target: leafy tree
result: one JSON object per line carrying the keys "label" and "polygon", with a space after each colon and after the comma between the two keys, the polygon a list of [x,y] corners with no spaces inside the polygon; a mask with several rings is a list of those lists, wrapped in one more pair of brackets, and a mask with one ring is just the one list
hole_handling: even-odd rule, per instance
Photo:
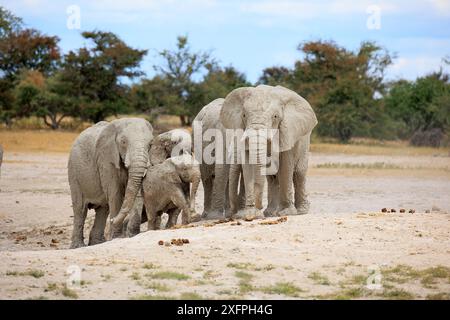
{"label": "leafy tree", "polygon": [[193,116],[197,114],[203,106],[218,98],[224,98],[235,88],[252,85],[246,80],[246,76],[233,67],[229,66],[224,68],[219,67],[215,62],[206,66],[208,71],[203,80],[196,85],[190,98],[191,111]]}
{"label": "leafy tree", "polygon": [[16,16],[12,13],[4,8],[5,7],[0,6],[0,39],[5,37],[9,34],[18,32],[22,27],[23,23],[22,19]]}
{"label": "leafy tree", "polygon": [[404,137],[409,137],[417,131],[425,131],[433,129],[439,129],[448,131],[450,128],[450,88],[449,75],[444,73],[442,70],[420,78],[413,82],[403,80],[392,83],[388,94],[385,99],[386,110],[392,118],[405,123],[407,130]]}
{"label": "leafy tree", "polygon": [[0,68],[2,71],[2,76],[10,80],[14,80],[22,69],[37,70],[47,75],[56,69],[58,63],[60,58],[60,54],[58,46],[59,37],[42,35],[39,31],[32,29],[26,29],[15,32],[11,32],[5,37],[0,38]]}
{"label": "leafy tree", "polygon": [[260,81],[264,83],[275,84],[280,83],[299,93],[309,101],[315,110],[319,118],[318,133],[325,136],[337,137],[344,142],[348,141],[354,134],[370,135],[377,131],[376,126],[383,125],[382,105],[376,96],[383,96],[386,90],[384,82],[384,74],[386,67],[390,65],[392,61],[391,56],[379,46],[371,42],[363,42],[358,50],[354,52],[348,50],[331,41],[312,41],[300,44],[297,49],[304,54],[304,59],[296,62],[293,70],[287,70],[283,68],[272,68],[266,69]]}
{"label": "leafy tree", "polygon": [[107,32],[96,31],[92,32],[82,32],[84,38],[93,42],[93,47],[84,47],[76,51],[71,51],[66,55],[62,66],[61,77],[61,81],[67,84],[67,94],[71,97],[81,100],[81,116],[86,119],[96,122],[103,120],[108,116],[114,114],[127,111],[126,96],[127,87],[120,82],[124,78],[133,78],[143,74],[138,68],[148,50],[140,50],[131,48],[113,33]]}
{"label": "leafy tree", "polygon": [[52,129],[58,129],[62,120],[69,115],[75,115],[77,112],[78,101],[65,95],[65,84],[60,81],[60,75],[56,74],[46,79],[39,71],[30,70],[22,73],[21,79],[15,89],[16,100],[15,107],[15,112],[16,116],[21,117],[33,115],[37,116],[43,119],[44,123]]}
{"label": "leafy tree", "polygon": [[195,84],[194,77],[206,69],[207,65],[213,63],[213,60],[208,52],[192,52],[188,42],[188,37],[180,35],[177,39],[177,47],[175,51],[168,50],[164,50],[159,53],[164,62],[161,66],[153,66],[161,79],[165,79],[169,84],[171,93],[177,97],[171,105],[167,105],[167,110],[170,114],[179,116],[181,122],[183,126],[189,124],[195,114],[195,111],[198,107],[192,104],[190,97],[195,89]]}

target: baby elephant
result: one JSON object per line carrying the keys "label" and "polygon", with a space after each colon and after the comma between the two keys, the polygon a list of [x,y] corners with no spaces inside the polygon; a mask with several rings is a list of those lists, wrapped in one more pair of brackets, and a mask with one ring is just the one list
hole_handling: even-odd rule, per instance
{"label": "baby elephant", "polygon": [[[187,224],[191,222],[191,219],[197,219],[197,213],[193,218],[190,213],[195,212],[195,197],[200,181],[200,173],[199,166],[191,155],[183,155],[170,158],[160,164],[150,167],[143,181],[143,194],[145,207],[148,220],[148,230],[155,230],[160,228],[160,216],[165,212],[170,215],[165,228],[173,227],[176,223],[179,214],[182,210],[182,223]],[[189,195],[190,183],[192,183],[191,191]]]}

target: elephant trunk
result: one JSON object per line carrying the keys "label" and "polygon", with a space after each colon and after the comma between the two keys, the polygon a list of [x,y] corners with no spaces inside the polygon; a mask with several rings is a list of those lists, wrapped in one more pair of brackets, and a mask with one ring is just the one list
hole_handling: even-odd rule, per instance
{"label": "elephant trunk", "polygon": [[196,196],[200,182],[201,178],[200,171],[199,169],[195,171],[195,174],[192,179],[192,183],[190,195],[190,208],[191,210],[195,210],[195,202]]}
{"label": "elephant trunk", "polygon": [[137,194],[141,190],[143,177],[144,177],[147,171],[148,161],[148,152],[146,147],[143,145],[135,149],[134,156],[128,170],[128,178],[124,198],[121,208],[117,216],[112,218],[112,225],[115,230],[121,230],[121,227],[124,220],[132,210]]}

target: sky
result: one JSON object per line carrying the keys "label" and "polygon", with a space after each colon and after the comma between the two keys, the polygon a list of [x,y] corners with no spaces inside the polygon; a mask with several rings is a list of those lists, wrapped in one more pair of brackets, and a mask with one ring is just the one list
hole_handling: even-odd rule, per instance
{"label": "sky", "polygon": [[[363,40],[375,41],[397,57],[388,71],[387,78],[393,80],[403,78],[411,80],[437,70],[443,65],[442,58],[450,56],[450,0],[349,1],[323,0],[316,1],[272,0],[108,0],[0,0],[0,5],[23,18],[27,27],[35,28],[49,35],[58,35],[63,53],[86,45],[80,32],[93,30],[112,31],[133,48],[150,49],[142,64],[142,69],[149,77],[154,74],[152,66],[161,62],[157,52],[164,49],[175,49],[177,35],[187,35],[194,51],[209,51],[224,66],[232,65],[246,74],[248,80],[256,82],[264,68],[275,66],[291,67],[302,56],[296,48],[301,42],[312,40],[333,40],[340,45],[355,51]],[[450,72],[450,67],[445,66],[445,70]]]}

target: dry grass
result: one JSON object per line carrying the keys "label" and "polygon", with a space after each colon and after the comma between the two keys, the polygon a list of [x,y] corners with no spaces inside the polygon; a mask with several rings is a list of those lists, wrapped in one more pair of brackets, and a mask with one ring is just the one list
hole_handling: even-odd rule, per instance
{"label": "dry grass", "polygon": [[313,143],[311,146],[311,152],[324,153],[339,153],[350,154],[373,155],[411,156],[425,155],[444,156],[449,155],[450,149],[449,147],[442,148],[420,147],[413,147],[408,145],[408,142],[404,141],[381,142],[377,143],[373,141],[366,141],[365,144],[361,144],[357,143],[353,144],[321,143]]}
{"label": "dry grass", "polygon": [[0,133],[0,143],[3,145],[5,152],[62,152],[66,153],[70,151],[71,145],[79,133],[77,132],[68,132],[45,130],[2,130]]}
{"label": "dry grass", "polygon": [[[6,150],[14,152],[68,152],[74,139],[78,136],[79,132],[90,125],[87,123],[80,123],[69,119],[65,120],[64,125],[67,129],[72,129],[72,131],[55,131],[47,129],[40,123],[40,119],[29,118],[21,120],[22,122],[15,124],[11,130],[5,129],[0,129],[0,142]],[[450,147],[442,148],[414,147],[409,146],[407,141],[381,141],[366,139],[356,139],[348,144],[340,144],[332,142],[317,141],[311,144],[311,151],[319,153],[375,155],[396,155],[408,156],[421,155],[448,156],[450,153]],[[178,117],[162,115],[154,125],[156,133],[178,127],[180,127],[180,122]],[[119,116],[119,118],[124,117],[145,117],[145,115],[136,115]],[[112,117],[107,120],[115,119]]]}

